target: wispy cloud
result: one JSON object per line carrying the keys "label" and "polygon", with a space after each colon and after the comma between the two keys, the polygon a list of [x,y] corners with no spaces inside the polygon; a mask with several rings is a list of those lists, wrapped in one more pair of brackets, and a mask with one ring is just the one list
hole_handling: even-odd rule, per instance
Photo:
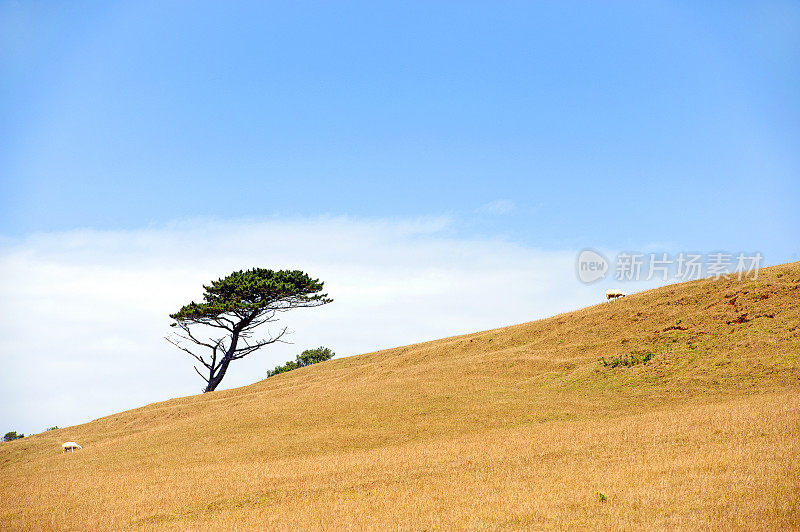
{"label": "wispy cloud", "polygon": [[515,209],[515,205],[513,201],[506,199],[498,199],[485,204],[479,207],[476,211],[483,214],[496,215],[501,215],[510,213]]}
{"label": "wispy cloud", "polygon": [[264,221],[195,221],[133,231],[74,231],[37,235],[0,244],[0,313],[3,317],[0,344],[4,370],[0,376],[4,399],[0,408],[0,420],[6,431],[38,432],[48,426],[73,424],[146,403],[200,392],[201,382],[192,370],[190,358],[165,342],[162,337],[169,332],[169,314],[188,301],[201,298],[203,284],[236,270],[252,267],[299,268],[322,280],[335,303],[316,309],[301,309],[282,315],[281,324],[296,332],[289,338],[295,345],[274,345],[232,365],[223,387],[241,386],[262,379],[267,369],[294,356],[300,350],[321,345],[329,346],[339,355],[350,355],[535,319],[598,301],[597,288],[584,286],[575,280],[573,251],[541,251],[503,240],[455,238],[450,234],[448,218],[361,220],[339,217]]}

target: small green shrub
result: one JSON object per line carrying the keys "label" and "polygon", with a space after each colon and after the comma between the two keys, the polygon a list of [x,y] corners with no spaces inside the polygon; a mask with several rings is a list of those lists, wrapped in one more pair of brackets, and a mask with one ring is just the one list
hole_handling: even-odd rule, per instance
{"label": "small green shrub", "polygon": [[46,431],[49,431],[56,430],[60,428],[59,426],[52,426],[54,427],[47,428]]}
{"label": "small green shrub", "polygon": [[655,357],[655,353],[649,352],[642,354],[638,354],[634,353],[612,357],[610,360],[606,360],[604,356],[601,359],[601,364],[606,367],[614,368],[621,366],[630,367],[639,364],[645,364]]}
{"label": "small green shrub", "polygon": [[600,502],[606,502],[607,500],[607,496],[606,496],[602,493],[598,491],[597,494],[599,503]]}
{"label": "small green shrub", "polygon": [[296,357],[295,361],[289,361],[285,364],[281,366],[277,366],[275,369],[267,371],[267,377],[271,377],[275,375],[310,365],[328,360],[334,357],[335,353],[327,347],[321,347],[314,349],[306,350]]}
{"label": "small green shrub", "polygon": [[16,431],[11,431],[7,433],[6,433],[3,439],[5,442],[12,441],[18,439],[24,438],[26,436],[23,434],[19,434],[18,435]]}

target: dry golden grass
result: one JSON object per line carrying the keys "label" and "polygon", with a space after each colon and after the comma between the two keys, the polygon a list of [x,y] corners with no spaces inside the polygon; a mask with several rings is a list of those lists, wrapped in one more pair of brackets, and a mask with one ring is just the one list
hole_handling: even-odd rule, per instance
{"label": "dry golden grass", "polygon": [[[247,387],[163,402],[71,427],[0,445],[0,469],[4,483],[0,520],[1,528],[38,530],[157,529],[546,529],[551,528],[800,529],[800,262],[762,270],[759,281],[699,281],[662,288],[536,322],[332,361],[283,374]],[[656,355],[647,365],[608,368],[598,359],[647,351]],[[84,445],[83,451],[61,455],[59,443],[72,439]]]}

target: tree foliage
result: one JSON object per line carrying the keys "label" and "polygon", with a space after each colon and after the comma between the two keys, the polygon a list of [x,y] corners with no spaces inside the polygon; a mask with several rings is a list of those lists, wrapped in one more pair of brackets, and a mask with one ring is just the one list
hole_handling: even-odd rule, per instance
{"label": "tree foliage", "polygon": [[5,434],[3,440],[7,442],[10,441],[23,438],[25,437],[25,434],[19,434],[18,435],[16,431],[10,431]]}
{"label": "tree foliage", "polygon": [[335,353],[328,348],[324,347],[318,347],[320,348],[306,350],[296,357],[295,361],[289,361],[285,364],[267,372],[267,377],[269,377],[282,373],[321,362],[328,360],[334,357]]}
{"label": "tree foliage", "polygon": [[[235,272],[204,287],[203,301],[198,303],[193,301],[169,316],[177,321],[171,325],[182,330],[167,340],[193,357],[206,369],[202,373],[195,365],[195,370],[206,382],[205,392],[213,391],[220,383],[232,361],[243,358],[262,347],[279,341],[287,333],[284,327],[277,335],[259,338],[253,333],[256,328],[265,323],[277,321],[276,314],[297,308],[314,307],[326,304],[332,301],[323,291],[323,283],[298,270],[275,270],[256,268],[249,270]],[[198,354],[184,346],[188,341],[207,350],[205,356]],[[206,332],[205,338],[195,333],[198,329]]]}

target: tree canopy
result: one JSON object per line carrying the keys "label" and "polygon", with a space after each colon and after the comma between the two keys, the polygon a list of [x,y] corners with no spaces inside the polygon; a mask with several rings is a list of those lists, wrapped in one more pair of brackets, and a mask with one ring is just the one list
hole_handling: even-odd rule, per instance
{"label": "tree canopy", "polygon": [[18,439],[24,438],[26,436],[23,434],[19,434],[18,435],[16,431],[10,431],[5,434],[3,438],[3,441],[12,441]]}
{"label": "tree canopy", "polygon": [[[171,325],[184,331],[166,339],[189,354],[204,366],[207,376],[195,367],[195,371],[207,382],[204,392],[214,391],[222,380],[231,361],[244,357],[264,346],[281,340],[286,333],[286,327],[274,336],[259,339],[254,336],[254,329],[265,323],[277,321],[275,314],[297,308],[322,306],[332,301],[327,294],[322,292],[324,283],[299,270],[275,270],[259,268],[235,272],[208,285],[203,285],[204,290],[203,301],[199,303],[193,301],[169,316],[176,321]],[[184,342],[191,342],[207,350],[205,356],[198,354],[184,346]],[[201,338],[192,331],[192,326],[208,332],[207,338]]]}

